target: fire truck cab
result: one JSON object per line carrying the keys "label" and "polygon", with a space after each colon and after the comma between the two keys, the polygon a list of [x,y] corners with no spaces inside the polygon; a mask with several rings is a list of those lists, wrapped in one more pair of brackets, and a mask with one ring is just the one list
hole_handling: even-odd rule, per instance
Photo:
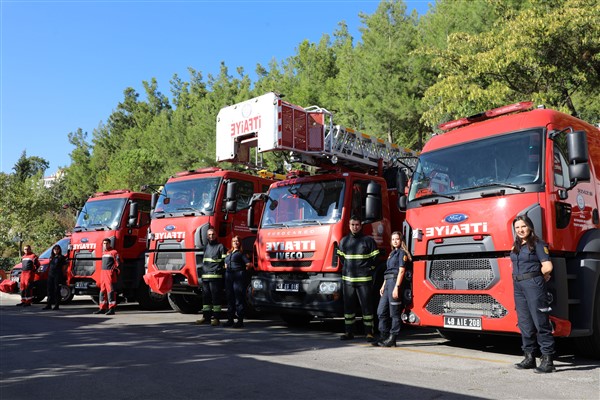
{"label": "fire truck cab", "polygon": [[76,295],[91,295],[94,302],[98,301],[102,260],[102,241],[107,238],[111,240],[113,248],[119,253],[122,264],[117,284],[117,292],[128,301],[137,301],[142,308],[149,309],[161,308],[167,305],[166,297],[151,292],[143,279],[147,232],[150,224],[150,194],[124,190],[112,190],[93,194],[87,201],[78,215],[69,246],[69,283]]}
{"label": "fire truck cab", "polygon": [[191,171],[184,171],[169,178],[160,191],[153,195],[153,209],[150,227],[148,234],[148,247],[145,278],[153,289],[167,295],[171,306],[174,310],[183,313],[197,313],[202,307],[201,285],[198,276],[197,270],[202,264],[207,237],[207,232],[210,227],[215,229],[218,240],[228,249],[231,245],[232,236],[239,236],[245,251],[251,257],[256,235],[247,226],[247,213],[256,213],[257,218],[261,209],[250,209],[250,203],[254,193],[265,192],[273,181],[259,176],[217,168],[210,167]]}
{"label": "fire truck cab", "polygon": [[[407,177],[408,165],[414,162],[416,153],[380,139],[334,124],[332,113],[323,108],[314,106],[305,108],[286,102],[275,92],[220,109],[217,125],[217,160],[246,163],[250,160],[250,149],[255,148],[258,153],[273,151],[282,155],[289,164],[300,164],[313,171],[289,171],[286,179],[273,183],[266,194],[256,194],[252,204],[265,204],[260,221],[251,219],[247,225],[252,229],[257,229],[255,273],[251,280],[249,295],[251,306],[260,311],[278,312],[287,323],[304,323],[315,316],[334,317],[343,316],[341,265],[337,253],[337,247],[341,239],[349,233],[349,220],[354,213],[363,217],[363,233],[374,238],[384,258],[389,252],[391,231],[401,229],[403,217],[398,208],[399,193],[403,193]],[[378,266],[385,264],[382,258]]]}
{"label": "fire truck cab", "polygon": [[541,107],[533,109],[530,101],[499,108],[441,125],[443,133],[432,137],[424,147],[413,175],[408,196],[401,201],[406,207],[406,228],[414,264],[412,308],[402,316],[407,323],[438,328],[445,337],[453,338],[465,332],[518,333],[513,293],[512,269],[509,255],[515,238],[511,223],[518,215],[526,215],[534,222],[536,234],[548,243],[554,270],[548,286],[548,296],[555,336],[574,337],[585,354],[600,356],[600,221],[599,213],[600,131],[595,127],[569,115]]}

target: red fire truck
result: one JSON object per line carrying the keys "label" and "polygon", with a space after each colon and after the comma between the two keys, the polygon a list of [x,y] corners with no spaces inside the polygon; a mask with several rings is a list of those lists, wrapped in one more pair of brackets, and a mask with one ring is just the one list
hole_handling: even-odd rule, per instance
{"label": "red fire truck", "polygon": [[91,295],[94,301],[98,302],[102,256],[102,241],[106,238],[110,239],[113,247],[120,255],[122,264],[117,285],[119,295],[129,301],[137,301],[142,308],[149,309],[161,308],[167,306],[166,296],[159,295],[151,292],[143,280],[147,233],[150,222],[150,210],[151,194],[139,193],[128,190],[113,190],[93,194],[87,201],[78,215],[77,221],[72,233],[69,248],[69,283],[77,295]]}
{"label": "red fire truck", "polygon": [[600,356],[600,221],[599,213],[600,130],[574,117],[542,107],[532,109],[532,102],[522,102],[440,125],[445,133],[432,137],[425,145],[413,175],[408,196],[400,200],[407,208],[405,231],[414,257],[412,310],[403,315],[405,322],[438,328],[445,337],[452,339],[465,332],[518,333],[513,294],[512,270],[509,255],[515,238],[511,223],[517,215],[526,215],[535,223],[535,232],[548,242],[554,267],[548,293],[555,336],[575,337],[585,354]]}
{"label": "red fire truck", "polygon": [[289,173],[287,179],[272,184],[267,194],[256,195],[253,200],[264,202],[264,210],[258,226],[251,221],[247,224],[257,230],[255,275],[251,279],[249,294],[251,305],[258,311],[279,312],[287,323],[303,323],[316,316],[331,317],[343,315],[341,272],[336,249],[343,236],[349,233],[349,219],[352,214],[360,214],[364,219],[363,232],[373,237],[385,256],[389,253],[391,231],[400,228],[403,220],[397,202],[399,193],[404,193],[407,166],[399,161],[415,161],[415,154],[385,141],[333,124],[333,114],[320,107],[303,108],[283,101],[277,93],[267,94],[223,109],[219,112],[217,127],[217,161],[248,162],[250,149],[255,148],[258,153],[276,151],[286,157],[286,161],[312,167],[314,174],[297,171]]}
{"label": "red fire truck", "polygon": [[202,307],[201,286],[198,281],[197,268],[202,262],[209,227],[214,227],[219,241],[229,249],[232,237],[238,235],[241,239],[243,248],[251,255],[256,235],[247,227],[247,213],[260,214],[260,209],[250,210],[250,201],[254,193],[265,192],[273,181],[259,176],[217,168],[205,168],[192,171],[181,172],[170,178],[160,192],[153,194],[153,210],[150,228],[148,235],[147,272],[145,277],[153,288],[163,293],[168,293],[168,298],[172,308],[180,313],[197,313]]}

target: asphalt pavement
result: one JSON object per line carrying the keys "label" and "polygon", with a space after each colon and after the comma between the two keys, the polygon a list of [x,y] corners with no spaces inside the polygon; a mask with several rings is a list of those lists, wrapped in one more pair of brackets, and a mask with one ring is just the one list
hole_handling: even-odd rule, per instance
{"label": "asphalt pavement", "polygon": [[363,335],[350,342],[339,341],[339,336],[343,329],[343,320],[319,320],[301,328],[289,328],[276,316],[262,316],[247,320],[243,329],[194,325],[200,315],[185,315],[168,310],[151,312],[140,310],[136,304],[120,304],[115,316],[93,315],[96,306],[84,297],[76,297],[72,304],[61,306],[61,311],[43,310],[44,303],[25,308],[15,306],[20,297],[0,293],[0,400],[33,399],[306,399],[592,399],[600,399],[600,362],[574,355],[570,341],[558,341],[557,373],[543,374],[513,369],[513,364],[522,359],[518,337],[490,337],[459,344],[442,339],[433,329],[403,329],[396,348],[376,348],[366,342]]}

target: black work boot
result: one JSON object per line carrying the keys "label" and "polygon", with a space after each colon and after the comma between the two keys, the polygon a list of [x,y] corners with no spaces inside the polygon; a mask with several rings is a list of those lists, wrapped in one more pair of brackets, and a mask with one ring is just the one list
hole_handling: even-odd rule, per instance
{"label": "black work boot", "polygon": [[388,338],[384,341],[382,343],[380,346],[383,347],[396,347],[396,344],[397,334],[390,334]]}
{"label": "black work boot", "polygon": [[384,332],[386,333],[381,333],[378,340],[370,344],[373,346],[377,347],[377,346],[381,347],[383,342],[388,338],[389,334],[390,333]]}
{"label": "black work boot", "polygon": [[532,352],[525,352],[525,358],[519,363],[515,364],[515,368],[520,369],[531,369],[536,368],[536,360]]}
{"label": "black work boot", "polygon": [[547,354],[543,354],[541,358],[541,362],[539,367],[535,368],[534,372],[539,373],[550,373],[556,370],[556,369],[553,363],[552,356],[553,355]]}
{"label": "black work boot", "polygon": [[345,341],[349,340],[353,340],[354,338],[354,334],[350,332],[346,332],[340,336],[340,340]]}

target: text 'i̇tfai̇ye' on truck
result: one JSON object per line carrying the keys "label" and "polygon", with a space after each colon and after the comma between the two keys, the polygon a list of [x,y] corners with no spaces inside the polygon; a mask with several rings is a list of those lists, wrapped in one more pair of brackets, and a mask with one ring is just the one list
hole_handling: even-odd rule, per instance
{"label": "text 'i\u0307tfai\u0307ye' on truck", "polygon": [[254,193],[265,192],[273,181],[259,176],[211,167],[201,169],[181,172],[169,178],[160,191],[153,194],[153,208],[151,224],[148,234],[147,272],[145,278],[154,291],[168,295],[169,302],[174,310],[183,313],[196,313],[202,309],[201,285],[197,270],[202,265],[207,238],[207,232],[209,228],[215,229],[218,241],[229,248],[233,236],[238,236],[245,251],[252,252],[256,235],[247,227],[247,213],[254,213],[258,216],[261,210],[250,209],[250,202]]}
{"label": "text 'i\u0307tfai\u0307ye' on truck", "polygon": [[424,146],[411,182],[407,203],[406,221],[410,234],[408,243],[413,255],[413,306],[402,318],[408,323],[438,328],[447,339],[462,339],[470,333],[518,333],[511,264],[509,255],[515,239],[512,223],[516,216],[527,215],[533,223],[535,233],[547,242],[554,268],[548,286],[550,316],[555,336],[576,338],[581,350],[588,356],[600,357],[600,220],[598,211],[600,192],[600,130],[574,117],[542,107],[532,110],[532,102],[523,102],[495,109],[473,116],[439,125],[445,133],[434,136]]}
{"label": "text 'i\u0307tfai\u0307ye' on truck", "polygon": [[147,232],[150,222],[150,194],[134,192],[127,190],[114,190],[92,194],[78,214],[77,221],[72,233],[69,248],[69,267],[68,281],[76,295],[91,295],[94,301],[98,302],[102,264],[103,240],[107,238],[111,241],[111,245],[120,255],[121,265],[117,283],[117,292],[120,298],[130,301],[137,301],[143,309],[155,309],[168,307],[166,296],[162,296],[151,292],[143,279]]}
{"label": "text 'i\u0307tfai\u0307ye' on truck", "polygon": [[416,154],[385,141],[333,124],[333,113],[319,107],[304,108],[285,102],[277,93],[269,93],[220,110],[217,125],[217,160],[235,162],[241,157],[248,159],[247,153],[255,147],[259,153],[274,151],[286,157],[288,164],[300,163],[313,169],[313,174],[303,171],[290,171],[286,179],[272,184],[267,194],[257,194],[253,199],[253,204],[265,203],[259,225],[249,220],[248,225],[258,231],[255,252],[257,256],[256,271],[250,282],[249,297],[251,304],[257,311],[278,312],[287,323],[306,323],[313,317],[343,317],[341,266],[337,254],[338,243],[349,231],[349,220],[352,215],[360,215],[363,220],[363,233],[373,237],[381,251],[382,258],[378,261],[380,274],[390,247],[390,238],[392,230],[401,230],[404,217],[398,206],[398,199],[404,192],[411,165],[416,162]]}

